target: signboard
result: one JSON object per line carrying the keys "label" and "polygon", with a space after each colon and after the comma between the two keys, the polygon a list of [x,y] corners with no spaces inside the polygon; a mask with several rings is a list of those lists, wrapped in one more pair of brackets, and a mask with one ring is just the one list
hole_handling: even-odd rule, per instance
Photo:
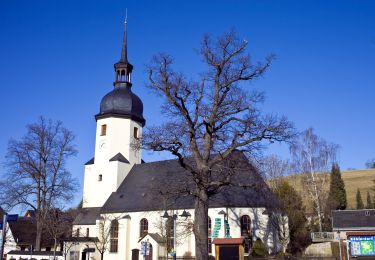
{"label": "signboard", "polygon": [[141,249],[140,251],[141,255],[149,255],[150,251],[150,243],[146,241],[142,241],[141,244]]}
{"label": "signboard", "polygon": [[353,236],[351,237],[350,238],[350,242],[351,254],[354,256],[375,256],[375,236]]}
{"label": "signboard", "polygon": [[9,214],[11,215],[7,215],[7,221],[10,222],[14,222],[18,220],[18,214]]}

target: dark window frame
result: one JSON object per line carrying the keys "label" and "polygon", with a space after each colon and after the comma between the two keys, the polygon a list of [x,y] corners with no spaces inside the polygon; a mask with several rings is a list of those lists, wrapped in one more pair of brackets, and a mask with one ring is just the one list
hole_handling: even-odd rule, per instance
{"label": "dark window frame", "polygon": [[117,219],[111,221],[110,234],[110,247],[109,252],[112,253],[117,253],[118,251],[118,239],[119,227],[119,223]]}
{"label": "dark window frame", "polygon": [[99,135],[103,136],[106,136],[107,130],[107,126],[108,125],[104,124],[102,125],[101,126],[101,134]]}
{"label": "dark window frame", "polygon": [[140,237],[144,237],[147,233],[148,235],[148,220],[146,218],[142,218],[140,221]]}

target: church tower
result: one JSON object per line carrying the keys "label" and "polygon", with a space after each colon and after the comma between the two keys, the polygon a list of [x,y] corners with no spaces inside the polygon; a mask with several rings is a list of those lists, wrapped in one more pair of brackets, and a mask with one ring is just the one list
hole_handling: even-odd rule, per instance
{"label": "church tower", "polygon": [[112,192],[116,191],[129,172],[133,165],[141,163],[141,149],[135,149],[132,143],[142,135],[142,128],[145,124],[145,120],[143,117],[143,104],[139,97],[132,92],[132,86],[131,77],[133,66],[129,63],[127,55],[127,21],[125,21],[124,35],[123,39],[121,57],[119,61],[114,64],[115,74],[114,89],[103,97],[100,104],[100,112],[95,116],[97,124],[96,132],[95,153],[94,158],[85,164],[83,203],[83,207],[102,207]]}

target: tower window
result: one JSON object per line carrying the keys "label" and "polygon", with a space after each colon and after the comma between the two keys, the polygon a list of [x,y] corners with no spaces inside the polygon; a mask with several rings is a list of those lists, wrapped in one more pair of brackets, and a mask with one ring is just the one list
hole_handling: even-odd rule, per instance
{"label": "tower window", "polygon": [[134,127],[134,135],[133,133],[134,138],[138,139],[139,137],[139,129],[136,127]]}
{"label": "tower window", "polygon": [[86,237],[89,237],[89,228],[87,228],[86,231]]}
{"label": "tower window", "polygon": [[102,174],[99,174],[98,179],[98,181],[102,181]]}
{"label": "tower window", "polygon": [[106,134],[107,129],[107,125],[105,124],[103,125],[101,125],[101,136],[105,136]]}

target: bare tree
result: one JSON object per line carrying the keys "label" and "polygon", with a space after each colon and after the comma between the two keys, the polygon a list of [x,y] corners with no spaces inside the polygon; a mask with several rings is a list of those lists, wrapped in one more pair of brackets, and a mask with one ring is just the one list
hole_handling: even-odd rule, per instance
{"label": "bare tree", "polygon": [[27,125],[27,134],[19,140],[12,139],[9,141],[6,159],[6,164],[8,171],[3,177],[0,183],[0,202],[9,209],[15,206],[20,205],[34,209],[36,212],[37,229],[36,234],[36,244],[35,249],[40,250],[42,234],[46,217],[49,211],[58,204],[70,200],[77,186],[76,181],[72,178],[70,173],[66,168],[66,162],[68,158],[78,153],[72,143],[74,138],[72,132],[65,128],[60,121],[53,121],[40,117],[36,123]]}
{"label": "bare tree", "polygon": [[196,245],[196,259],[207,259],[208,255],[207,223],[209,198],[226,186],[232,185],[232,174],[225,174],[226,170],[215,174],[213,169],[224,162],[236,150],[241,149],[250,156],[258,155],[267,142],[290,140],[294,133],[291,123],[284,117],[262,114],[259,105],[264,99],[263,93],[254,90],[250,91],[249,87],[242,84],[252,82],[264,75],[271,63],[273,56],[267,57],[264,63],[259,62],[253,65],[249,55],[246,51],[248,42],[238,38],[235,32],[231,31],[214,40],[208,35],[204,36],[199,53],[207,70],[199,75],[200,80],[190,80],[184,75],[173,70],[173,58],[166,54],[160,54],[154,57],[148,69],[150,82],[149,88],[166,101],[162,107],[162,112],[168,118],[165,124],[148,128],[143,137],[144,148],[156,151],[166,151],[177,157],[181,166],[189,172],[194,185],[190,192],[195,198],[194,230]]}
{"label": "bare tree", "polygon": [[[174,226],[173,221],[173,216],[169,216],[166,220],[161,219],[160,221],[156,222],[154,226],[162,238],[165,244],[166,252],[166,258],[168,253],[170,253],[173,248],[174,244],[173,241],[173,230]],[[181,219],[176,219],[176,227],[178,227],[176,230],[176,243],[177,245],[181,245],[185,243],[185,239],[187,239],[192,233],[193,226],[193,222],[189,219],[183,219],[179,218]]]}
{"label": "bare tree", "polygon": [[124,216],[116,216],[105,214],[101,215],[97,224],[98,231],[97,232],[97,239],[92,240],[96,248],[97,249],[101,256],[101,260],[105,259],[104,258],[104,253],[108,251],[110,249],[111,243],[111,239],[118,239],[118,234],[119,224],[118,220],[122,218]]}
{"label": "bare tree", "polygon": [[266,156],[259,161],[259,165],[258,167],[272,190],[275,190],[279,183],[284,181],[283,177],[287,176],[291,171],[291,165],[289,161],[290,160],[284,160],[279,157],[273,154],[271,155]]}
{"label": "bare tree", "polygon": [[73,221],[76,216],[76,210],[70,210],[66,212],[58,209],[52,209],[49,214],[46,215],[45,224],[46,229],[48,233],[54,241],[53,255],[53,259],[57,258],[56,257],[56,252],[59,242],[61,246],[63,240],[71,236],[72,230],[72,225]]}
{"label": "bare tree", "polygon": [[337,145],[329,143],[315,134],[312,128],[309,128],[301,133],[295,143],[290,148],[293,159],[293,163],[296,171],[305,174],[305,180],[303,183],[311,201],[318,221],[319,231],[322,232],[323,213],[324,207],[323,203],[325,196],[325,186],[328,175],[322,173],[328,173],[332,165],[336,160],[336,154],[338,149]]}

